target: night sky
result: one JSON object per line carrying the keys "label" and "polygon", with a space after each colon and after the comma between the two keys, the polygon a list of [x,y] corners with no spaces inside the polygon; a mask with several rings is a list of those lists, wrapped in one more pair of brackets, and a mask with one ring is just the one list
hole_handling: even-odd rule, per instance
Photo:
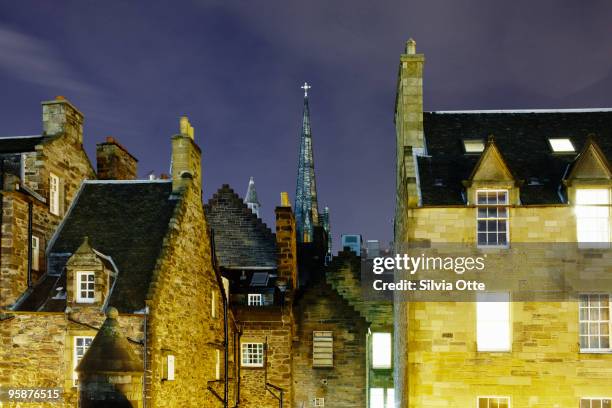
{"label": "night sky", "polygon": [[283,190],[294,196],[303,95],[300,86],[306,80],[312,85],[310,102],[316,174],[320,206],[329,205],[335,242],[340,233],[362,233],[366,239],[391,240],[394,197],[394,103],[399,57],[409,36],[417,40],[417,51],[425,54],[424,104],[425,110],[612,107],[612,4],[611,0],[417,1],[328,0],[316,1],[88,1],[17,1],[0,3],[0,136],[41,133],[40,101],[63,95],[85,113],[85,146],[93,159],[96,144],[111,134],[139,159],[139,176],[169,171],[170,137],[177,132],[179,115],[187,114],[195,128],[196,141],[203,149],[204,196],[206,200],[224,183],[228,183],[243,197],[250,175],[255,177],[264,219],[273,228],[273,211]]}

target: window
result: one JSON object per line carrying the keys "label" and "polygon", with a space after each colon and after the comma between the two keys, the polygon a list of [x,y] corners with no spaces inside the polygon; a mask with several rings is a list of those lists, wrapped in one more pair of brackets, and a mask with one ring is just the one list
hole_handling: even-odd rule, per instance
{"label": "window", "polygon": [[582,398],[580,401],[580,408],[612,408],[612,398]]}
{"label": "window", "polygon": [[576,207],[577,239],[580,247],[608,247],[610,240],[610,189],[576,189]]}
{"label": "window", "polygon": [[611,338],[610,301],[610,295],[606,294],[584,294],[580,296],[579,311],[580,337],[580,345],[581,351],[607,351],[611,350],[610,342]]}
{"label": "window", "polygon": [[49,200],[50,212],[55,215],[60,215],[60,178],[54,174],[50,172],[49,183]]}
{"label": "window", "polygon": [[241,365],[247,367],[263,367],[264,363],[264,347],[263,343],[242,343],[241,347],[242,353]]}
{"label": "window", "polygon": [[91,303],[95,302],[95,276],[94,272],[77,271],[77,286],[76,290],[77,294],[77,302],[82,303]]}
{"label": "window", "polygon": [[313,401],[313,406],[316,407],[324,407],[325,405],[325,400],[326,399],[318,397],[320,398],[314,398]]}
{"label": "window", "polygon": [[219,350],[215,350],[216,355],[215,374],[215,379],[218,380],[221,378],[221,351]]}
{"label": "window", "polygon": [[485,148],[485,144],[483,139],[464,139],[463,141],[464,151],[466,154],[470,154],[479,153],[483,152]]}
{"label": "window", "polygon": [[387,389],[381,388],[371,388],[370,393],[369,408],[394,408],[394,388]]}
{"label": "window", "polygon": [[175,355],[166,355],[163,359],[162,368],[162,374],[161,378],[165,381],[171,381],[175,380]]}
{"label": "window", "polygon": [[74,338],[73,351],[73,382],[74,386],[78,385],[78,375],[75,370],[78,364],[85,354],[87,350],[90,346],[93,340],[93,336],[78,336]]}
{"label": "window", "polygon": [[510,408],[510,397],[478,397],[478,408]]}
{"label": "window", "polygon": [[313,331],[313,367],[333,367],[333,333],[330,331]]}
{"label": "window", "polygon": [[35,236],[31,236],[31,242],[32,264],[32,270],[37,271],[39,270],[40,244],[40,241],[39,237]]}
{"label": "window", "polygon": [[509,293],[483,293],[478,295],[477,310],[477,351],[498,352],[510,351],[511,347],[510,316],[510,312]]}
{"label": "window", "polygon": [[217,310],[216,294],[214,290],[212,291],[211,292],[211,314],[212,318],[216,318],[217,316]]}
{"label": "window", "polygon": [[391,333],[372,333],[372,368],[391,368],[392,350],[391,337]]}
{"label": "window", "polygon": [[504,247],[508,245],[509,238],[508,223],[508,190],[482,190],[476,192],[477,214],[477,236],[478,246],[483,246]]}
{"label": "window", "polygon": [[263,298],[262,294],[248,294],[248,299],[247,299],[249,307],[250,306],[263,306]]}
{"label": "window", "polygon": [[576,151],[570,139],[568,138],[549,138],[548,140],[552,149],[553,153],[572,153]]}
{"label": "window", "polygon": [[252,274],[251,282],[251,286],[267,286],[269,278],[269,274],[266,272],[256,272]]}

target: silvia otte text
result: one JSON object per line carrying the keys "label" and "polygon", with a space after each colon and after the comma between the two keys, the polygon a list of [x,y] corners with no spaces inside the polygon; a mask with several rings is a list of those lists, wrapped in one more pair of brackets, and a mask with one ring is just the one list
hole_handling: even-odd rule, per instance
{"label": "silvia otte text", "polygon": [[374,290],[381,291],[389,290],[390,291],[451,291],[455,290],[460,291],[486,291],[486,283],[471,280],[459,280],[452,282],[448,282],[445,280],[401,280],[397,282],[385,282],[381,280],[375,280],[373,283]]}

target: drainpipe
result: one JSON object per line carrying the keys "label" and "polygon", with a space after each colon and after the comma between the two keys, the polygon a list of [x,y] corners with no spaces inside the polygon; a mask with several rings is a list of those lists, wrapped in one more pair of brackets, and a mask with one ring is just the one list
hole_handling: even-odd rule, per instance
{"label": "drainpipe", "polygon": [[30,200],[28,203],[28,254],[27,277],[27,287],[30,288],[32,287],[32,262],[33,258],[32,243],[32,223],[33,205]]}
{"label": "drainpipe", "polygon": [[143,340],[144,344],[143,351],[143,387],[142,391],[143,397],[143,408],[146,408],[147,404],[147,391],[146,393],[147,385],[147,343],[148,335],[147,337],[148,326],[148,322],[149,308],[147,304],[144,309],[144,336]]}
{"label": "drainpipe", "polygon": [[224,407],[228,408],[228,399],[229,363],[228,359],[229,357],[229,346],[228,323],[228,300],[226,295],[225,288],[222,288],[224,313]]}

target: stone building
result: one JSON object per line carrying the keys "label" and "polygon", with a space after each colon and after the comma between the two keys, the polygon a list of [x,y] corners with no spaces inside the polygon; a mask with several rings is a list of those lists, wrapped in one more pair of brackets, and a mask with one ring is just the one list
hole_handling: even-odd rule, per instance
{"label": "stone building", "polygon": [[[395,362],[397,407],[609,407],[612,399],[612,350],[610,346],[610,283],[594,276],[608,277],[612,269],[610,209],[612,181],[612,109],[423,112],[423,54],[417,54],[412,39],[400,59],[395,118],[397,134],[397,187],[395,223],[395,242],[398,253],[414,247],[488,256],[488,281],[507,280],[507,288],[492,294],[498,298],[464,298],[446,302],[439,298],[408,302],[406,296],[397,295],[395,306]],[[571,275],[588,273],[574,292],[547,299],[535,292],[542,288],[531,284],[538,276],[560,276],[566,287],[572,287]]]}
{"label": "stone building", "polygon": [[[64,165],[60,169],[77,174],[62,183],[66,186],[64,217],[48,240],[44,257],[45,270],[30,288],[23,285],[22,294],[2,313],[0,321],[0,382],[21,387],[61,387],[65,390],[60,406],[77,407],[79,384],[83,379],[81,393],[91,396],[92,384],[100,391],[100,398],[125,391],[127,400],[140,407],[224,406],[223,400],[232,405],[236,398],[234,363],[234,325],[231,314],[224,313],[227,295],[223,281],[213,265],[208,228],[202,205],[200,150],[194,139],[193,129],[185,116],[180,122],[180,133],[172,137],[172,179],[150,180],[133,180],[136,160],[112,138],[98,146],[99,178],[124,177],[130,180],[94,180],[95,175],[90,166],[86,175],[76,172],[81,151],[74,152],[69,144],[58,147],[53,157]],[[106,320],[115,336],[121,332],[125,337],[118,342],[130,347],[143,364],[140,381],[133,364],[125,364],[129,369],[121,378],[132,377],[130,384],[101,379],[99,364],[85,365],[80,378],[75,370],[98,332],[105,332],[105,313],[115,308]],[[52,102],[68,112],[78,112],[65,101]],[[3,276],[3,284],[14,285],[13,277]],[[35,148],[44,152],[47,147],[43,144]]]}

